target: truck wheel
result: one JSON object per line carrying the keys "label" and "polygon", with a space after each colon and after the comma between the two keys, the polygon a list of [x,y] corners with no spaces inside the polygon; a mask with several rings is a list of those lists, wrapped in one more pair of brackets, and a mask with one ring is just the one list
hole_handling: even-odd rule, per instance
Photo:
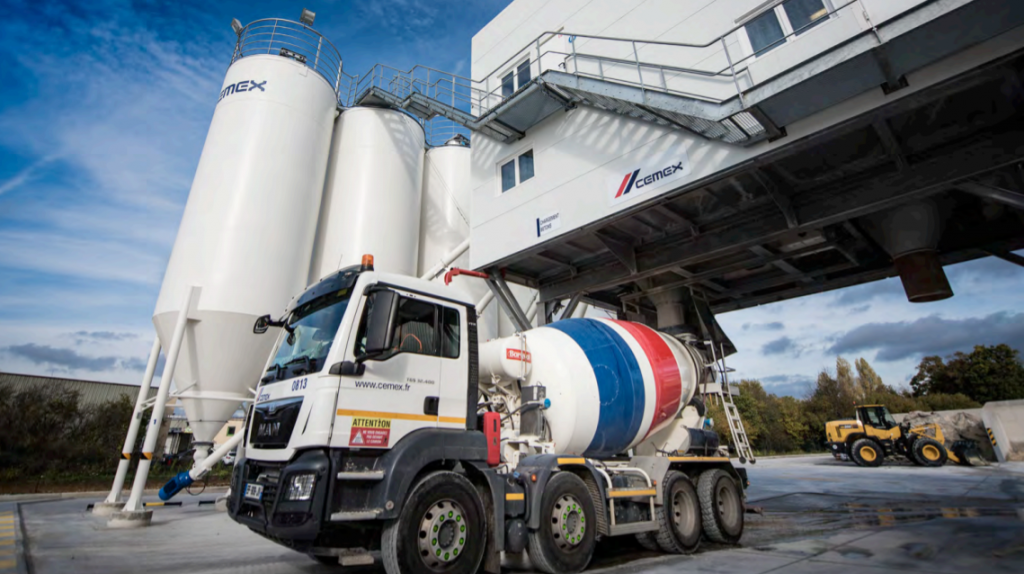
{"label": "truck wheel", "polygon": [[413,487],[398,518],[387,522],[381,538],[381,553],[386,572],[390,574],[475,574],[483,558],[487,533],[482,502],[475,487],[462,475],[447,471],[439,471],[427,475]]}
{"label": "truck wheel", "polygon": [[596,515],[592,499],[585,483],[577,476],[568,472],[558,472],[550,479],[544,489],[540,507],[540,528],[529,532],[528,549],[531,562],[538,570],[552,574],[568,574],[582,571],[590,562],[596,542]]}
{"label": "truck wheel", "polygon": [[664,552],[677,554],[690,554],[698,548],[702,533],[701,505],[695,488],[686,475],[677,471],[669,471],[663,479],[663,505],[655,507],[660,531],[656,532],[656,541]]}
{"label": "truck wheel", "polygon": [[916,440],[912,446],[912,458],[922,466],[932,467],[936,467],[944,465],[948,458],[947,452],[942,444],[935,440],[927,437],[921,437]]}
{"label": "truck wheel", "polygon": [[851,448],[850,453],[851,458],[860,466],[873,467],[877,467],[881,466],[884,460],[884,452],[876,442],[867,438],[861,438],[854,442]]}
{"label": "truck wheel", "polygon": [[700,502],[703,530],[710,541],[732,544],[737,543],[742,535],[744,524],[744,511],[740,487],[730,475],[721,469],[714,469],[703,472],[699,478],[697,491]]}
{"label": "truck wheel", "polygon": [[654,552],[661,552],[661,549],[656,538],[656,532],[645,532],[637,533],[635,536],[640,545],[647,550]]}

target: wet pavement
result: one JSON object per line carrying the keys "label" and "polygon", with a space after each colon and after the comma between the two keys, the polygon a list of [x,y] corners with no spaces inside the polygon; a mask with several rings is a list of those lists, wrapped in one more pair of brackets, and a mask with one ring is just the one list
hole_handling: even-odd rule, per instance
{"label": "wet pavement", "polygon": [[[1024,572],[1024,463],[977,468],[956,467],[926,468],[903,464],[864,469],[823,456],[764,459],[748,467],[751,484],[747,503],[762,513],[747,515],[746,531],[738,547],[704,544],[693,556],[667,556],[647,552],[629,538],[608,539],[600,544],[589,571],[612,574],[698,572],[927,572]],[[33,574],[168,572],[208,573],[275,572],[314,573],[339,571],[263,539],[234,523],[210,505],[199,506],[197,501],[213,499],[208,495],[182,498],[184,506],[156,508],[152,527],[138,530],[112,530],[85,510],[89,498],[18,503],[25,551],[19,558]],[[383,569],[379,566],[359,569],[367,573],[382,573]]]}

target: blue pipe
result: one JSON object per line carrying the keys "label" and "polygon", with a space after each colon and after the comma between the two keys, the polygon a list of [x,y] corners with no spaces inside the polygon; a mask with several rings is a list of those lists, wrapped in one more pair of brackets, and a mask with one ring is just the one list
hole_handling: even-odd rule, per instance
{"label": "blue pipe", "polygon": [[189,471],[183,471],[174,477],[163,486],[159,492],[159,498],[164,501],[169,500],[182,490],[193,484],[194,480],[190,475]]}

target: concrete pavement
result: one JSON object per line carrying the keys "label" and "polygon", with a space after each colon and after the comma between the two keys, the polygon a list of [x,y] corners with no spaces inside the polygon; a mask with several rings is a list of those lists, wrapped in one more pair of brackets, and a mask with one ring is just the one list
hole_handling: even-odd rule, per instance
{"label": "concrete pavement", "polygon": [[[698,572],[872,572],[901,571],[956,572],[1024,572],[1024,464],[974,468],[947,466],[935,469],[902,464],[866,469],[823,456],[764,459],[748,467],[750,476],[749,504],[763,508],[763,515],[748,515],[747,527],[739,548],[706,544],[693,556],[665,556],[644,551],[632,539],[612,539],[602,542],[589,571],[612,574]],[[25,559],[33,574],[171,572],[178,574],[288,572],[313,574],[338,571],[259,537],[208,506],[197,506],[197,499],[213,499],[212,494],[198,497],[180,497],[185,506],[157,508],[151,527],[137,530],[110,530],[103,521],[86,512],[87,500],[71,499],[20,503],[20,511],[25,529]],[[361,569],[375,574],[384,572],[380,565]]]}

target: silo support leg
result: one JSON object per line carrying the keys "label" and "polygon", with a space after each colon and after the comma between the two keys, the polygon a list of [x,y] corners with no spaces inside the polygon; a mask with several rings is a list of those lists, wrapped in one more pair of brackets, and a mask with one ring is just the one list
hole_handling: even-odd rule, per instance
{"label": "silo support leg", "polygon": [[498,271],[491,271],[488,275],[487,285],[491,290],[503,310],[513,323],[518,331],[523,332],[528,330],[532,327],[530,323],[514,295],[512,293],[504,279]]}
{"label": "silo support leg", "polygon": [[147,366],[137,398],[132,417],[122,450],[122,455],[115,476],[111,490],[105,500],[93,506],[93,513],[97,515],[107,515],[122,509],[124,505],[121,498],[122,491],[136,441],[139,429],[160,354],[161,346],[159,338],[155,338],[148,361]]}
{"label": "silo support leg", "polygon": [[160,380],[160,384],[153,407],[143,446],[143,455],[139,462],[130,496],[122,511],[113,513],[109,523],[110,527],[127,527],[148,526],[152,517],[152,511],[143,507],[142,498],[161,426],[171,383],[187,326],[190,309],[197,304],[201,291],[201,287],[192,287],[188,292],[179,313],[170,343],[165,368]]}

